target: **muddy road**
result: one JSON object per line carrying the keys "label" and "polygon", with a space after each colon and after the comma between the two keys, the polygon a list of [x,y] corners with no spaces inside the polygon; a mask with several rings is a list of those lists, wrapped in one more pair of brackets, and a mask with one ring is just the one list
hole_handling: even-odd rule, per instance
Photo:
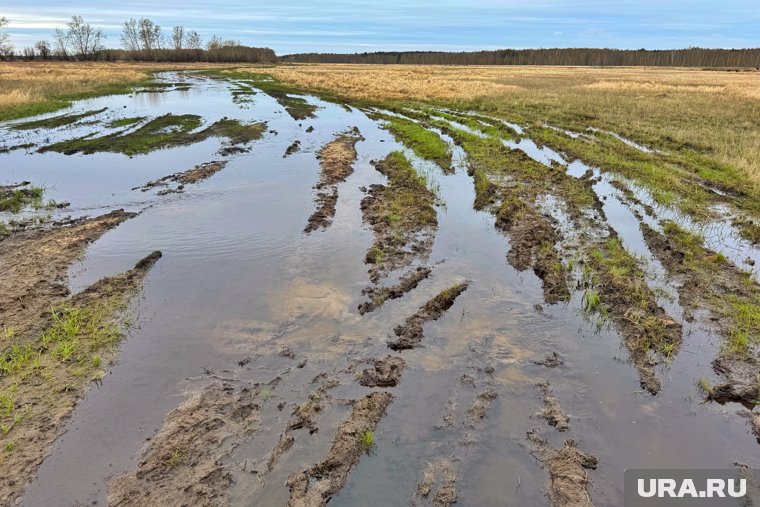
{"label": "muddy road", "polygon": [[[0,186],[29,182],[57,204],[0,213],[10,232],[0,240],[2,433],[0,437],[1,505],[160,505],[374,506],[381,505],[620,505],[625,468],[732,468],[738,463],[759,468],[756,350],[751,322],[747,355],[726,357],[727,331],[716,318],[731,305],[699,300],[692,286],[753,301],[758,276],[746,259],[760,261],[759,249],[739,239],[728,220],[700,226],[675,210],[655,204],[645,190],[537,143],[518,127],[466,112],[362,108],[268,90],[262,83],[193,73],[159,73],[157,86],[131,94],[80,101],[61,113],[0,125]],[[82,308],[106,287],[119,298],[104,320],[121,326],[96,352],[89,336],[50,342],[62,304]],[[401,133],[435,133],[437,153],[432,157]],[[701,260],[719,257],[699,280],[689,279]],[[85,344],[90,355],[73,360],[62,347]],[[38,395],[52,378],[63,378],[54,398]],[[700,229],[705,245],[674,239]],[[29,365],[15,366],[22,346],[29,346]],[[695,269],[684,271],[677,259],[694,261]],[[404,119],[398,131],[391,127],[394,116]],[[497,174],[496,163],[515,170]]]}

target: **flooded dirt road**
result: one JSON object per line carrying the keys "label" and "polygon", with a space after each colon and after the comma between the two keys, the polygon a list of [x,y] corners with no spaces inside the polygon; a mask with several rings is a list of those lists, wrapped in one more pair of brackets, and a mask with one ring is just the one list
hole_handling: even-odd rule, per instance
{"label": "flooded dirt road", "polygon": [[[620,506],[625,468],[732,468],[737,463],[760,467],[757,443],[741,403],[705,403],[697,382],[717,378],[710,365],[721,346],[720,338],[697,320],[685,319],[674,283],[638,228],[645,191],[633,202],[602,176],[593,183],[606,221],[628,251],[644,257],[647,284],[661,288],[657,301],[682,329],[683,339],[670,359],[645,365],[660,381],[656,395],[642,387],[641,364],[636,364],[614,321],[602,321],[585,312],[587,291],[573,284],[557,303],[547,304],[540,270],[516,268],[507,259],[513,239],[501,232],[492,213],[475,210],[476,189],[467,154],[445,131],[430,125],[454,155],[448,171],[400,143],[371,112],[320,100],[267,93],[247,83],[189,73],[165,73],[156,78],[165,88],[79,102],[60,114],[94,112],[64,126],[16,129],[12,123],[0,126],[7,153],[0,154],[0,185],[28,182],[46,188],[46,197],[71,205],[52,211],[49,221],[101,215],[117,209],[139,213],[93,241],[68,271],[67,287],[74,295],[106,276],[127,272],[150,251],[163,253],[132,300],[133,324],[102,380],[92,384],[30,474],[7,486],[9,505],[265,505],[270,506],[483,505],[548,505],[564,497],[601,506]],[[198,117],[198,123],[157,125],[150,134],[164,136],[160,143],[128,144],[129,136],[164,115]],[[568,232],[558,247],[583,244],[561,206],[546,199],[541,208]],[[709,237],[711,247],[736,260],[758,255],[755,248]],[[513,144],[549,167],[559,156],[524,140]],[[6,455],[19,451],[7,442],[25,442],[23,423],[0,436]],[[574,472],[565,490],[549,474],[565,474]],[[589,170],[576,162],[567,171],[577,179]],[[404,336],[413,336],[407,347],[388,347]],[[411,321],[415,330],[397,330]],[[113,134],[106,143],[91,140]]]}

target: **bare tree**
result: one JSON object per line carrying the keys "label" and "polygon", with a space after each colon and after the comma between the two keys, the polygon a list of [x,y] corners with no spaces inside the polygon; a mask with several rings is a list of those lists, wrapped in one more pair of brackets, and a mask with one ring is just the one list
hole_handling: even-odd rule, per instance
{"label": "bare tree", "polygon": [[25,47],[23,50],[23,58],[26,60],[34,60],[36,55],[33,47]]}
{"label": "bare tree", "polygon": [[70,44],[68,31],[61,29],[56,29],[54,33],[55,53],[58,57],[64,58],[68,57]]}
{"label": "bare tree", "polygon": [[141,18],[139,21],[139,38],[143,49],[147,51],[151,51],[155,49],[160,49],[162,40],[161,27],[148,18]]}
{"label": "bare tree", "polygon": [[202,49],[203,43],[200,34],[196,31],[188,31],[185,44],[188,49],[194,50],[198,50]]}
{"label": "bare tree", "polygon": [[141,41],[140,26],[137,20],[130,18],[129,20],[124,22],[121,38],[120,38],[122,46],[129,51],[141,51]]}
{"label": "bare tree", "polygon": [[88,58],[97,51],[103,48],[102,42],[105,37],[101,28],[96,28],[85,22],[81,16],[73,16],[71,21],[67,25],[69,29],[68,34],[68,40],[79,57],[84,58]]}
{"label": "bare tree", "polygon": [[44,40],[40,40],[35,44],[35,48],[37,52],[42,59],[46,60],[50,57],[51,53],[51,48],[48,42]]}
{"label": "bare tree", "polygon": [[181,50],[184,48],[185,38],[185,31],[184,27],[178,25],[173,27],[172,34],[172,43],[175,50]]}
{"label": "bare tree", "polygon": [[13,51],[13,47],[10,43],[8,34],[2,30],[4,26],[8,24],[8,20],[4,17],[0,17],[0,57],[4,57],[10,55]]}
{"label": "bare tree", "polygon": [[223,44],[223,42],[222,38],[216,35],[212,35],[211,39],[207,42],[206,46],[209,51],[217,50],[222,48]]}

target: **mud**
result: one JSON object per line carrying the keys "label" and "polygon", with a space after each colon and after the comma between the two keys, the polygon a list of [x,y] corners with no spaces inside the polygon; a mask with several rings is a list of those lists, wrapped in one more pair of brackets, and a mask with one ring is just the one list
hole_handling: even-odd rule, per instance
{"label": "mud", "polygon": [[192,505],[209,506],[226,504],[226,489],[232,484],[232,476],[227,468],[221,461],[238,443],[251,435],[253,424],[257,418],[259,407],[256,401],[257,391],[249,387],[241,388],[218,380],[205,388],[167,415],[162,427],[142,452],[142,457],[135,471],[123,476],[115,478],[109,482],[108,504],[113,506],[176,505]]}
{"label": "mud", "polygon": [[364,369],[359,379],[360,384],[367,387],[397,387],[407,363],[400,357],[388,355],[385,358],[374,360],[371,368]]}
{"label": "mud", "polygon": [[449,507],[453,505],[457,502],[457,493],[456,484],[458,478],[450,461],[446,459],[438,459],[428,465],[417,487],[414,499],[414,505],[421,505],[424,501],[435,507]]}
{"label": "mud", "polygon": [[[661,390],[661,382],[655,371],[655,367],[663,361],[666,357],[677,353],[682,341],[682,325],[672,318],[667,313],[658,303],[654,294],[646,283],[644,275],[634,259],[624,251],[617,238],[613,237],[600,248],[592,253],[587,261],[593,268],[596,274],[593,280],[593,285],[599,292],[605,313],[615,324],[630,355],[631,360],[638,370],[641,387],[653,395]],[[589,301],[587,292],[586,306],[589,311]],[[620,276],[621,271],[626,275]]]}
{"label": "mud", "polygon": [[537,384],[543,395],[544,408],[538,414],[538,416],[546,419],[549,424],[561,432],[566,431],[569,427],[569,423],[570,419],[562,408],[558,399],[552,392],[548,382]]}
{"label": "mud", "polygon": [[290,144],[283,155],[283,158],[286,158],[300,151],[301,147],[301,144],[299,140],[295,140],[291,145]]}
{"label": "mud", "polygon": [[428,267],[424,267],[420,266],[404,274],[400,279],[398,283],[388,287],[380,286],[371,286],[361,291],[371,299],[363,303],[358,306],[359,313],[362,315],[373,311],[384,304],[386,301],[402,297],[407,293],[416,288],[420,282],[428,277],[433,270]]}
{"label": "mud", "polygon": [[468,282],[463,282],[444,290],[426,303],[414,314],[406,319],[404,324],[399,325],[394,328],[394,333],[398,338],[388,342],[388,347],[396,351],[416,348],[423,339],[423,325],[427,322],[439,319],[454,303],[457,297],[465,291],[468,287]]}
{"label": "mud", "polygon": [[595,456],[580,451],[572,439],[568,439],[561,449],[548,451],[545,455],[545,464],[550,476],[550,481],[548,489],[550,501],[554,507],[589,507],[593,505],[588,495],[587,491],[591,482],[587,470],[597,469],[598,461]]}
{"label": "mud", "polygon": [[468,427],[474,428],[476,424],[485,418],[494,400],[498,398],[498,394],[491,386],[479,393],[466,412],[465,423]]}
{"label": "mud", "polygon": [[[24,330],[13,348],[24,341],[36,350],[38,364],[20,380],[8,372],[0,378],[0,387],[3,393],[13,393],[13,416],[24,415],[15,419],[3,436],[6,453],[0,461],[0,469],[3,479],[0,483],[0,499],[9,504],[23,492],[25,487],[49,452],[49,447],[57,436],[63,424],[69,417],[91,381],[97,381],[106,373],[98,368],[112,360],[115,354],[114,346],[90,344],[91,350],[97,353],[98,363],[88,368],[74,362],[58,361],[57,350],[45,344],[39,333],[44,329],[53,329],[64,310],[57,310],[63,305],[72,311],[90,312],[104,304],[106,309],[100,327],[120,321],[122,309],[140,286],[148,271],[161,256],[161,252],[153,252],[125,273],[104,278],[68,299],[62,299],[66,289],[55,292],[42,292],[46,287],[39,286],[41,297],[49,298],[48,311],[42,315],[34,315],[20,322],[20,329]],[[107,218],[101,217],[79,225],[80,229],[67,232],[66,237],[57,236],[57,243],[51,243],[51,237],[36,242],[38,247],[60,248],[57,257],[50,258],[52,270],[76,254],[77,242],[85,241],[104,229],[116,225],[124,216],[116,212]],[[78,332],[76,339],[84,343],[98,339],[98,331],[85,328]]]}
{"label": "mud", "polygon": [[289,477],[287,482],[290,492],[288,507],[318,507],[326,505],[330,500],[345,484],[351,469],[369,449],[362,441],[363,436],[374,431],[378,423],[393,399],[393,394],[374,392],[354,402],[351,414],[339,427],[328,454],[323,461]]}
{"label": "mud", "polygon": [[564,361],[557,352],[550,352],[545,358],[541,360],[534,360],[533,363],[537,365],[544,366],[548,368],[555,368],[563,365]]}
{"label": "mud", "polygon": [[[665,233],[661,234],[646,224],[641,226],[644,237],[653,253],[665,267],[671,277],[680,278],[679,295],[687,319],[693,320],[698,310],[709,310],[712,315],[708,322],[709,326],[717,330],[723,337],[730,337],[735,333],[741,333],[744,326],[752,327],[751,316],[746,324],[736,320],[741,318],[741,313],[737,316],[732,303],[756,304],[760,295],[756,285],[748,282],[745,274],[730,262],[698,243],[698,239],[686,233],[673,224],[665,222]],[[728,345],[713,362],[713,369],[725,381],[715,388],[711,396],[715,398],[756,404],[760,396],[760,379],[757,374],[759,361],[757,347],[750,343],[745,350],[732,350]],[[748,337],[756,331],[750,328],[747,332]],[[746,311],[751,314],[751,309]]]}
{"label": "mud", "polygon": [[69,266],[82,255],[86,246],[126,220],[135,217],[136,213],[118,210],[95,218],[81,219],[49,228],[21,231],[0,242],[0,285],[0,328],[13,328],[17,335],[23,336],[41,330],[45,323],[41,318],[51,307],[70,294],[64,282]]}
{"label": "mud", "polygon": [[344,181],[353,171],[353,165],[357,155],[355,144],[363,139],[358,129],[355,126],[352,130],[340,135],[333,141],[324,146],[316,156],[320,161],[321,174],[319,182],[313,187],[316,191],[315,202],[317,209],[308,219],[304,232],[309,233],[318,229],[324,229],[330,226],[334,217],[338,198],[338,184]]}
{"label": "mud", "polygon": [[435,197],[402,153],[394,152],[385,159],[374,163],[376,170],[388,178],[388,185],[372,184],[368,190],[368,194],[361,202],[363,220],[371,226],[375,237],[372,247],[365,257],[365,262],[371,265],[369,271],[370,279],[373,283],[377,283],[392,271],[408,266],[416,258],[423,261],[429,256],[438,222],[434,207]]}
{"label": "mud", "polygon": [[551,217],[529,213],[525,213],[522,218],[515,222],[505,217],[503,209],[496,224],[511,237],[511,248],[507,255],[508,260],[512,266],[521,271],[530,268],[542,281],[545,301],[550,304],[569,300],[570,294],[567,281],[568,275],[559,255],[555,248],[555,244],[559,242],[560,237],[555,228],[551,223]]}
{"label": "mud", "polygon": [[[131,190],[140,190],[143,192],[159,187],[163,187],[158,193],[162,195],[168,193],[183,193],[185,185],[198,183],[198,182],[209,178],[221,170],[227,165],[228,161],[212,161],[197,165],[193,168],[186,171],[176,173],[151,181],[140,187],[136,187]],[[170,183],[177,183],[175,187],[170,187]]]}

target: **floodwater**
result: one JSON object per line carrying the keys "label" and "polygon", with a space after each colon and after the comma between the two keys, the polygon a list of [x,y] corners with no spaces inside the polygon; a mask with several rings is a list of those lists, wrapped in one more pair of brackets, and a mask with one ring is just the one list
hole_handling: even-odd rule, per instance
{"label": "floodwater", "polygon": [[[568,304],[545,305],[540,280],[529,271],[518,273],[506,261],[510,240],[495,230],[491,214],[473,210],[474,188],[466,172],[466,156],[455,148],[456,171],[448,176],[435,166],[406,153],[438,193],[438,227],[430,260],[432,275],[411,292],[362,317],[356,309],[369,282],[364,256],[372,243],[372,232],[362,224],[360,188],[385,181],[370,162],[404,147],[360,111],[308,97],[318,107],[315,118],[296,122],[272,97],[260,92],[245,103],[234,102],[229,81],[168,73],[159,79],[191,83],[191,89],[100,98],[75,103],[72,112],[109,108],[91,121],[166,114],[200,114],[208,124],[224,117],[268,122],[268,132],[246,153],[231,156],[225,170],[175,196],[130,190],[147,182],[221,157],[219,139],[128,158],[120,154],[68,155],[19,150],[0,155],[0,184],[27,181],[47,187],[49,197],[72,205],[56,215],[95,215],[118,208],[143,211],[89,246],[85,259],[71,269],[70,284],[75,292],[109,274],[121,273],[154,249],[164,252],[134,303],[137,325],[122,343],[118,360],[100,385],[88,389],[20,503],[29,507],[106,504],[107,480],[136,468],[142,446],[159,428],[165,415],[208,380],[209,374],[240,380],[266,382],[280,375],[251,442],[236,449],[224,460],[232,467],[235,481],[228,494],[231,505],[286,505],[288,497],[287,476],[322,460],[347,407],[334,401],[319,419],[319,432],[297,436],[295,445],[262,482],[247,466],[262,460],[286,425],[290,411],[275,408],[280,401],[290,406],[307,400],[315,375],[339,371],[352,361],[387,354],[386,340],[397,325],[440,291],[466,279],[471,285],[440,320],[426,324],[422,347],[402,353],[408,367],[388,411],[376,430],[377,447],[353,469],[345,488],[329,503],[336,506],[409,505],[427,464],[443,457],[454,463],[460,505],[547,505],[547,472],[531,450],[525,432],[536,427],[555,449],[568,437],[577,440],[579,448],[600,458],[589,493],[596,506],[622,505],[623,471],[627,468],[732,468],[736,462],[760,467],[757,445],[737,405],[703,404],[695,383],[702,377],[713,378],[711,366],[720,342],[694,324],[684,323],[684,346],[670,364],[657,368],[663,385],[658,397],[644,393],[615,329],[589,322],[580,311],[582,294],[576,291]],[[327,229],[307,235],[301,232],[314,208],[312,188],[320,176],[316,152],[337,134],[355,126],[362,132],[354,173],[341,184],[334,223]],[[604,209],[628,249],[646,258],[662,274],[637,232],[633,216],[621,201],[611,197]],[[102,130],[102,124],[33,132],[0,131],[8,146],[31,142],[45,144]],[[540,381],[547,381],[570,418],[570,430],[560,433],[535,414],[543,408]],[[473,428],[463,425],[462,413],[487,383],[499,394],[483,422]],[[345,376],[332,393],[335,399],[353,399],[369,391]],[[565,364],[552,369],[532,363],[555,351]],[[286,345],[306,365],[299,369],[277,353]],[[514,144],[539,156],[540,148],[526,138]],[[284,159],[285,149],[298,139],[302,150]],[[602,180],[596,191],[613,196],[614,190]],[[454,414],[454,425],[442,424],[446,414]],[[547,162],[561,155],[540,151]],[[475,378],[472,384],[460,381],[465,373]],[[490,380],[481,373],[493,367]]]}

